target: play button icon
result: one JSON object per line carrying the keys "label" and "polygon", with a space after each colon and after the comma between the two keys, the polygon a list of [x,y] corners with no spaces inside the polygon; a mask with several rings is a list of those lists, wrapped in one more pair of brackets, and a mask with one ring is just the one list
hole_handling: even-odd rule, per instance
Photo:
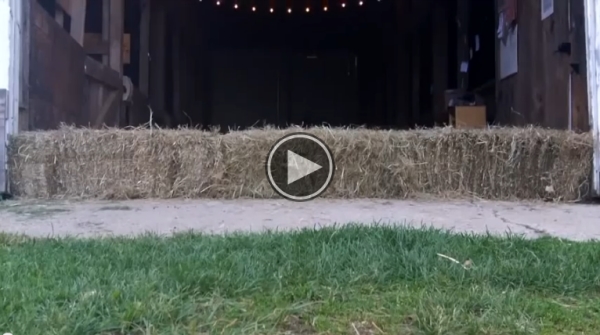
{"label": "play button icon", "polygon": [[266,167],[267,177],[270,184],[277,193],[288,200],[303,201],[314,199],[323,193],[332,181],[335,168],[332,154],[324,142],[311,134],[303,133],[294,133],[286,136],[277,141],[271,149],[267,158]]}
{"label": "play button icon", "polygon": [[287,152],[287,183],[288,185],[322,168],[323,167],[293,152],[289,150]]}

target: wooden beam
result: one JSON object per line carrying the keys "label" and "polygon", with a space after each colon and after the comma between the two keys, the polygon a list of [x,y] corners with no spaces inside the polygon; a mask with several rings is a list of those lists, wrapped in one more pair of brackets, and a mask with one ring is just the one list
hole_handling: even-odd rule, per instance
{"label": "wooden beam", "polygon": [[83,46],[87,54],[93,54],[108,55],[109,51],[109,43],[103,39],[102,34],[90,33],[85,33],[84,36],[84,41]]}
{"label": "wooden beam", "polygon": [[124,20],[124,0],[110,0],[110,17],[109,40],[109,63],[110,67],[122,75],[123,71],[123,62],[122,58],[123,54],[122,50],[123,44]]}
{"label": "wooden beam", "polygon": [[95,126],[98,127],[102,126],[107,115],[112,106],[117,100],[120,94],[120,90],[114,90],[109,93],[107,98],[101,104],[101,108],[99,113],[96,118],[95,122]]}
{"label": "wooden beam", "polygon": [[83,46],[84,44],[85,25],[87,0],[76,0],[78,1],[70,0],[61,0],[64,1],[69,1],[69,12],[68,12],[71,17],[71,30],[70,32],[73,39]]}
{"label": "wooden beam", "polygon": [[58,24],[62,27],[64,28],[64,16],[65,12],[60,8],[56,8],[55,15],[55,19]]}
{"label": "wooden beam", "polygon": [[102,64],[91,58],[87,57],[84,63],[85,73],[88,76],[99,82],[105,86],[117,90],[122,89],[123,83],[121,79],[116,72],[112,71],[107,65]]}
{"label": "wooden beam", "polygon": [[73,0],[56,0],[56,4],[70,16],[72,16],[72,14],[71,10],[73,2],[83,2],[83,0],[71,1]]}
{"label": "wooden beam", "polygon": [[149,90],[149,56],[150,48],[149,50],[150,40],[150,8],[151,0],[141,0],[141,4],[140,35],[139,67],[139,73],[138,84],[140,92],[148,98]]}

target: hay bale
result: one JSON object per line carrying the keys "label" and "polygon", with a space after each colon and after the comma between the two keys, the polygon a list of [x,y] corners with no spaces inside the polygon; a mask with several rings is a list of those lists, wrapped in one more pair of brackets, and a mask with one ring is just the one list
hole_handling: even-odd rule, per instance
{"label": "hay bale", "polygon": [[[312,128],[305,131],[323,139],[333,152],[337,168],[332,183],[323,196],[334,198],[404,198],[424,195],[445,196],[473,196],[489,199],[544,199],[549,197],[564,201],[581,199],[588,195],[592,165],[592,140],[589,134],[534,128],[500,128],[485,130],[458,130],[449,128],[405,131],[383,131],[363,129]],[[278,139],[301,128],[273,129],[253,129],[222,134],[197,130],[151,130],[145,129],[123,130],[114,129],[98,130],[63,128],[56,131],[19,134],[10,143],[12,190],[21,197],[50,198],[160,198],[183,197],[237,198],[241,197],[270,198],[278,197],[268,183],[265,174],[265,162],[269,150]]]}
{"label": "hay bale", "polygon": [[224,183],[223,178],[223,168],[222,137],[215,133],[204,132],[200,131],[183,129],[178,131],[169,131],[165,132],[165,147],[168,144],[171,148],[173,174],[174,180],[170,192],[170,197],[194,198],[211,196],[215,192],[214,187]]}

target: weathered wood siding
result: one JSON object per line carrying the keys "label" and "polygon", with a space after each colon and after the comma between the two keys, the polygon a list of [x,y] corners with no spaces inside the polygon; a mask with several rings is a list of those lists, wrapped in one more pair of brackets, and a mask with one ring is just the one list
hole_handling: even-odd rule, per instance
{"label": "weathered wood siding", "polygon": [[[571,63],[583,62],[580,53],[577,57],[575,50],[581,50],[584,39],[575,37],[582,34],[579,24],[575,30],[572,23],[579,21],[583,24],[582,20],[583,8],[581,0],[554,1],[554,14],[542,21],[541,16],[541,0],[520,0],[518,4],[517,20],[518,24],[518,73],[502,80],[497,67],[497,115],[496,120],[499,124],[522,125],[531,124],[560,129],[567,129],[571,126],[575,129],[585,131],[589,129],[587,121],[587,102],[585,74],[573,74],[573,81],[571,85]],[[570,55],[556,51],[560,44],[570,42],[574,52]],[[497,40],[497,50],[499,50],[499,41]]]}
{"label": "weathered wood siding", "polygon": [[[29,66],[28,71],[29,85],[28,92],[22,95],[28,99],[28,103],[23,104],[27,109],[21,114],[20,127],[24,130],[38,130],[55,129],[62,123],[84,126],[94,123],[102,108],[101,104],[110,89],[122,89],[118,73],[89,58],[84,50],[56,20],[35,0],[29,0],[29,19]],[[107,114],[106,125],[118,125],[118,112],[119,104],[115,103]]]}

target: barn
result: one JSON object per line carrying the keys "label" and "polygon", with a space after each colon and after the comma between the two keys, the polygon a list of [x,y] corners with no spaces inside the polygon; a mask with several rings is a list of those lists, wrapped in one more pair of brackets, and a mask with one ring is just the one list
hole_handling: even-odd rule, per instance
{"label": "barn", "polygon": [[[2,66],[4,107],[0,112],[2,141],[18,131],[55,129],[62,123],[84,126],[139,126],[152,120],[162,126],[220,127],[223,131],[265,124],[283,126],[292,124],[373,127],[391,129],[440,126],[457,122],[457,106],[477,107],[460,121],[488,125],[532,125],[591,133],[598,139],[597,101],[596,18],[600,12],[592,0],[542,1],[505,0],[487,1],[463,0],[52,0],[0,0],[4,28]],[[596,143],[596,174],[600,176],[600,146]],[[6,153],[1,145],[0,162],[5,167]]]}

